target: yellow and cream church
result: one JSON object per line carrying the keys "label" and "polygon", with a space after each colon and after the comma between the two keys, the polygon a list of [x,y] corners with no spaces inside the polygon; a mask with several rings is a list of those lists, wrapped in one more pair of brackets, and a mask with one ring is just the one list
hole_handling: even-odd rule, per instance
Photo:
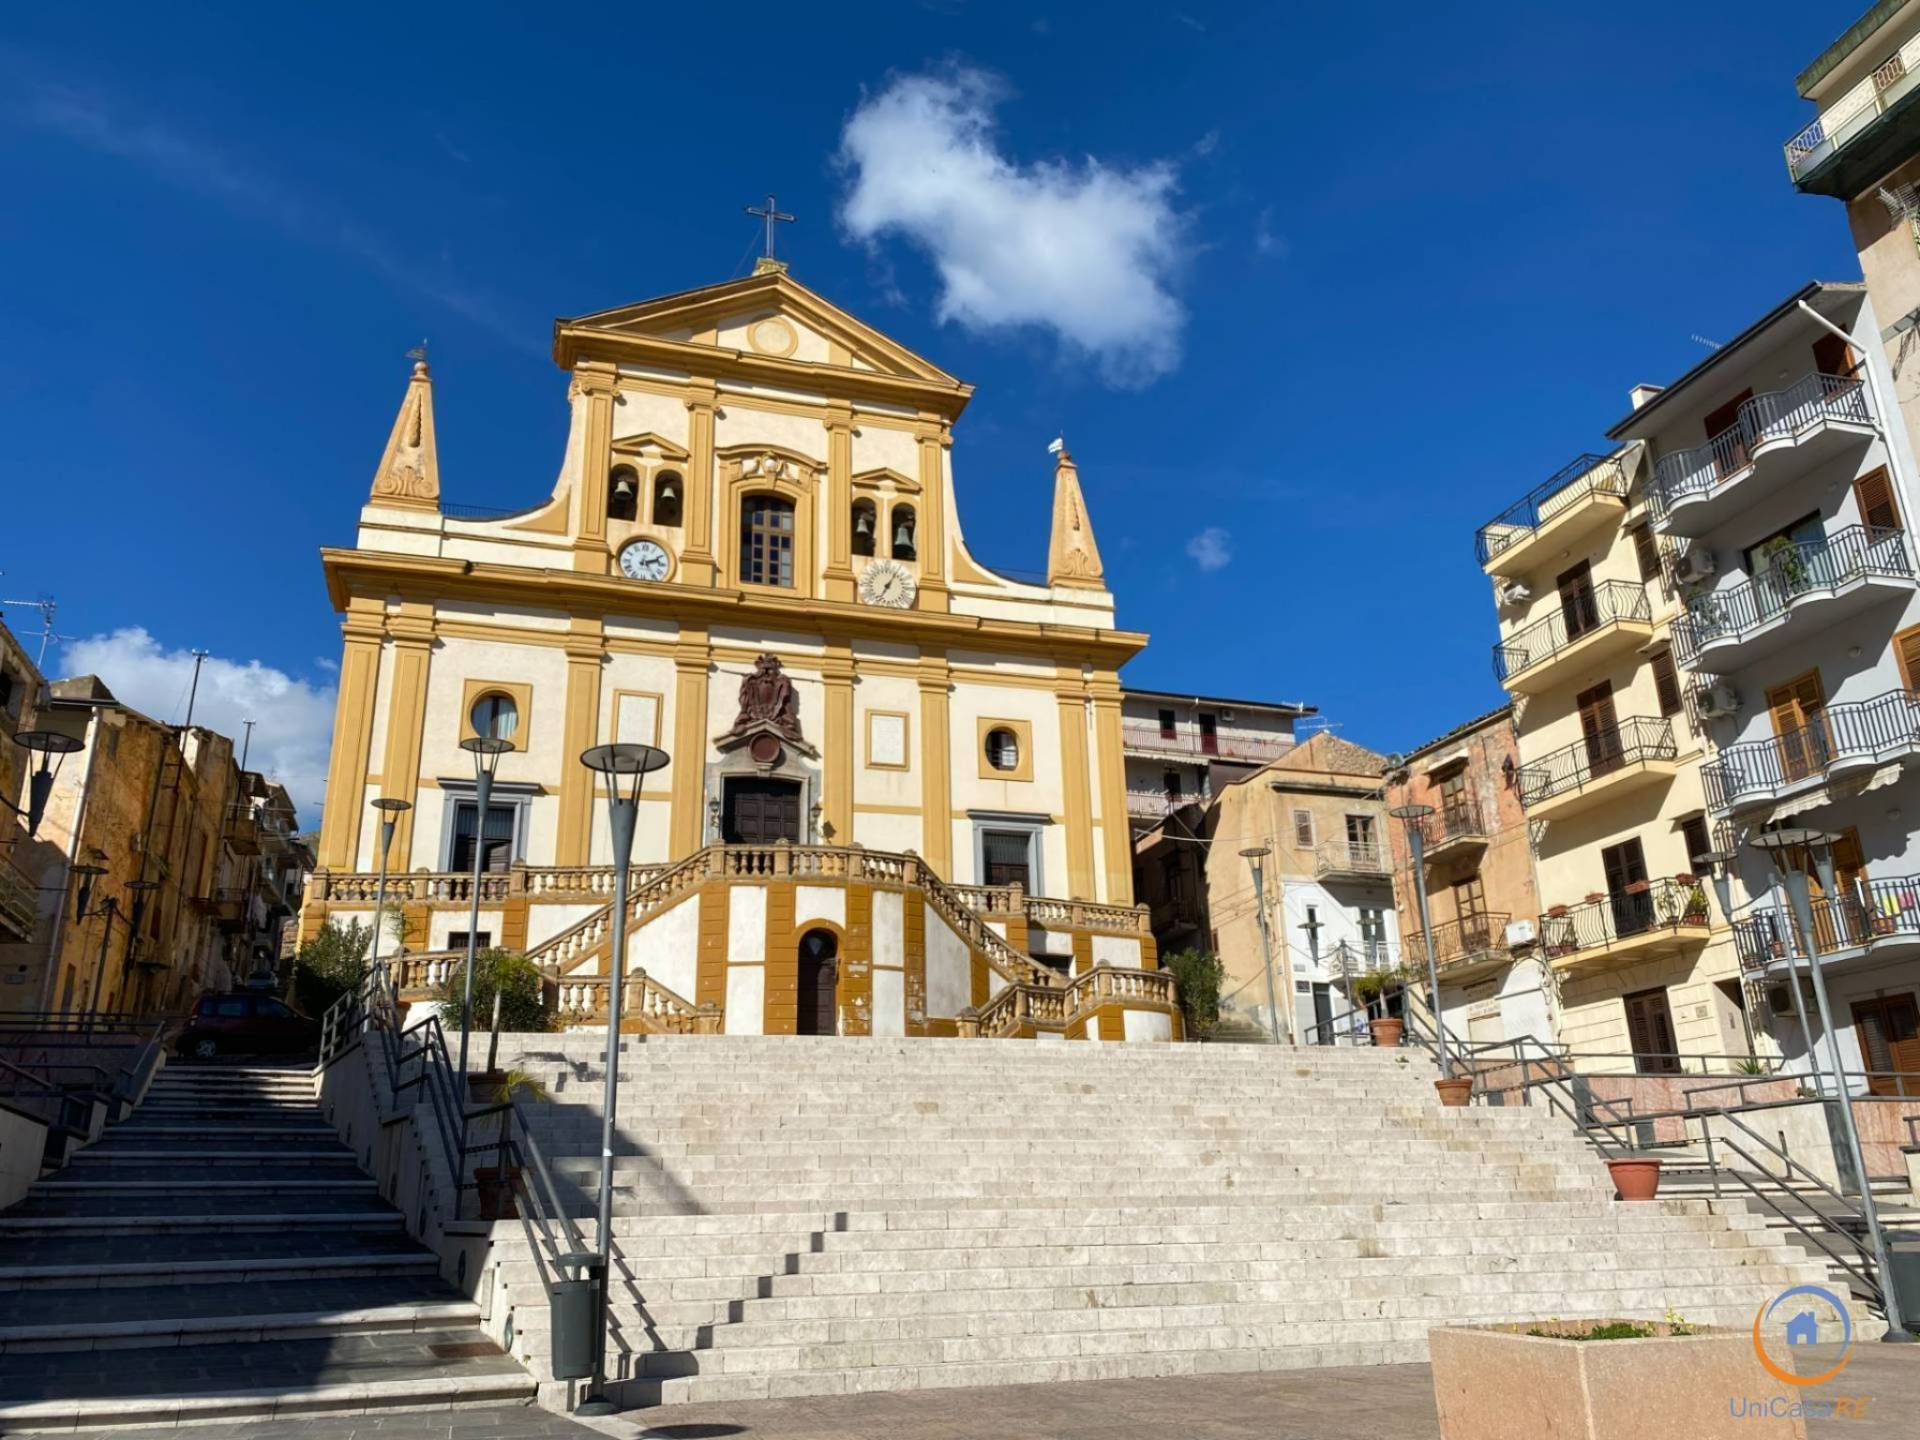
{"label": "yellow and cream church", "polygon": [[[761,260],[751,277],[556,323],[553,356],[565,377],[570,427],[551,495],[519,512],[478,518],[442,508],[429,369],[416,364],[350,548],[322,551],[330,598],[344,617],[338,706],[319,855],[302,928],[372,916],[381,852],[380,798],[401,800],[387,885],[409,993],[426,993],[465,946],[478,863],[480,943],[524,952],[541,967],[560,1023],[590,1025],[605,1012],[610,938],[610,840],[605,799],[580,753],[613,740],[652,743],[671,757],[643,788],[630,902],[628,1022],[641,1029],[727,1033],[970,1034],[1102,1040],[1175,1038],[1180,1019],[1132,890],[1118,671],[1147,638],[1119,628],[1073,459],[1058,453],[1045,583],[1013,580],[973,559],[957,511],[951,441],[972,389]],[[474,759],[460,742],[478,734],[506,739],[486,815],[478,814]]]}

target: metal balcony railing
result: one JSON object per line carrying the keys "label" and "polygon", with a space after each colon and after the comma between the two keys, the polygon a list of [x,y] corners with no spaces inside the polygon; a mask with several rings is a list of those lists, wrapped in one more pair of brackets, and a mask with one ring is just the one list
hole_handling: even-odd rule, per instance
{"label": "metal balcony railing", "polygon": [[1684,883],[1673,878],[1659,878],[1580,905],[1557,907],[1541,917],[1541,941],[1548,957],[1559,957],[1594,950],[1605,950],[1664,931],[1708,927],[1709,917],[1706,889],[1702,882]]}
{"label": "metal balcony railing", "polygon": [[1339,874],[1387,877],[1392,873],[1391,857],[1386,845],[1378,838],[1363,840],[1336,840],[1324,842],[1316,851],[1316,877]]}
{"label": "metal balcony railing", "polygon": [[[1812,899],[1815,945],[1822,956],[1862,947],[1892,938],[1920,939],[1920,875],[1859,881],[1844,894]],[[1743,970],[1759,971],[1790,954],[1801,956],[1802,950],[1791,909],[1761,909],[1734,924],[1736,948]]]}
{"label": "metal balcony railing", "polygon": [[1583,453],[1477,531],[1476,556],[1482,567],[1510,547],[1531,538],[1536,530],[1597,494],[1625,499],[1631,480],[1620,457]]}
{"label": "metal balcony railing", "polygon": [[1740,474],[1752,464],[1754,451],[1767,442],[1793,437],[1827,420],[1871,424],[1865,384],[1861,378],[1812,372],[1782,390],[1755,395],[1740,406],[1735,423],[1700,446],[1663,456],[1655,465],[1653,482],[1646,493],[1654,519],[1664,519],[1675,502],[1710,490]]}
{"label": "metal balcony railing", "polygon": [[1566,793],[1576,792],[1636,764],[1652,760],[1675,760],[1677,752],[1671,721],[1664,717],[1631,717],[1526,764],[1516,772],[1521,804],[1530,808]]}
{"label": "metal balcony railing", "polygon": [[1284,754],[1293,744],[1289,737],[1248,735],[1231,731],[1218,731],[1209,738],[1190,725],[1179,725],[1173,735],[1167,735],[1154,722],[1122,721],[1123,749],[1182,757],[1202,761],[1218,759],[1266,762]]}
{"label": "metal balcony railing", "polygon": [[1702,769],[1708,806],[1726,811],[1743,802],[1769,798],[1788,787],[1825,774],[1837,761],[1891,759],[1920,748],[1920,692],[1896,690],[1865,701],[1828,706],[1810,723],[1767,739],[1728,747]]}
{"label": "metal balcony railing", "polygon": [[1765,567],[1740,586],[1699,596],[1688,602],[1686,615],[1673,623],[1674,646],[1683,664],[1690,664],[1704,647],[1723,640],[1739,640],[1786,614],[1798,599],[1873,577],[1911,579],[1915,575],[1903,531],[1855,524],[1816,541],[1789,544],[1768,554]]}
{"label": "metal balcony railing", "polygon": [[1484,838],[1487,832],[1477,798],[1470,795],[1461,795],[1449,799],[1431,815],[1422,818],[1420,822],[1423,844],[1429,853],[1463,840]]}
{"label": "metal balcony railing", "polygon": [[1503,683],[1544,661],[1606,625],[1621,620],[1649,622],[1652,614],[1643,584],[1618,580],[1609,580],[1562,597],[1559,608],[1550,615],[1519,630],[1493,647],[1495,678]]}
{"label": "metal balcony railing", "polygon": [[1432,927],[1435,967],[1444,968],[1507,953],[1506,928],[1512,916],[1504,912],[1482,912],[1469,915]]}
{"label": "metal balcony railing", "polygon": [[1884,112],[1910,92],[1920,71],[1920,36],[1915,36],[1861,81],[1834,101],[1816,120],[1784,145],[1785,157],[1791,177],[1798,182],[1873,124]]}

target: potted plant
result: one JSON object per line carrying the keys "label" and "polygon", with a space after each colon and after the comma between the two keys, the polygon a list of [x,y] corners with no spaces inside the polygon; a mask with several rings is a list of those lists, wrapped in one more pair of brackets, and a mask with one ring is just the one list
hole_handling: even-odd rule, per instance
{"label": "potted plant", "polygon": [[1401,1018],[1388,1016],[1371,1018],[1368,1023],[1373,1043],[1377,1048],[1396,1048],[1401,1044],[1404,1033],[1404,1022]]}
{"label": "potted plant", "polygon": [[1604,892],[1589,892],[1585,897],[1585,903],[1590,904],[1598,904],[1608,898]]}
{"label": "potted plant", "polygon": [[1778,1387],[1764,1370],[1752,1336],[1742,1329],[1694,1326],[1670,1312],[1665,1320],[1582,1319],[1434,1328],[1428,1337],[1441,1440],[1532,1440],[1545,1434],[1575,1440],[1654,1432],[1697,1440],[1805,1436],[1804,1424],[1792,1408],[1761,1414],[1729,1398],[1776,1394]]}
{"label": "potted plant", "polygon": [[1471,1098],[1474,1082],[1472,1075],[1456,1075],[1447,1078],[1437,1079],[1433,1082],[1443,1108],[1461,1108],[1467,1106]]}
{"label": "potted plant", "polygon": [[1568,915],[1570,907],[1562,904],[1549,907],[1545,913],[1549,918],[1558,919],[1564,918]]}
{"label": "potted plant", "polygon": [[1645,878],[1627,882],[1623,888],[1623,893],[1631,895],[1645,893],[1651,888],[1651,882]]}
{"label": "potted plant", "polygon": [[1659,1187],[1662,1162],[1660,1158],[1637,1155],[1608,1158],[1605,1163],[1621,1200],[1635,1202],[1649,1201],[1655,1198]]}
{"label": "potted plant", "polygon": [[[522,1167],[508,1163],[503,1165],[475,1166],[474,1176],[479,1199],[479,1218],[488,1221],[519,1218],[516,1199]],[[536,1099],[545,1097],[545,1088],[532,1072],[517,1067],[501,1073],[483,1089],[478,1087],[479,1075],[474,1076],[478,1093],[498,1105],[508,1106],[517,1094]],[[497,1141],[504,1142],[510,1123],[511,1110],[503,1109],[497,1112]]]}

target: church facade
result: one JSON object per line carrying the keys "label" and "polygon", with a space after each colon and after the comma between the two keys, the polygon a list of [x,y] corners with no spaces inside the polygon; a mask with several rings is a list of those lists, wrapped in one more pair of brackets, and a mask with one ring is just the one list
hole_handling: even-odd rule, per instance
{"label": "church facade", "polygon": [[[404,799],[389,860],[403,940],[415,968],[465,944],[476,857],[481,867],[481,938],[539,961],[565,1016],[589,1021],[606,996],[610,843],[606,803],[580,752],[613,740],[659,745],[670,761],[644,785],[635,854],[632,968],[645,973],[627,1009],[669,1028],[1160,1037],[1179,1026],[1132,888],[1118,670],[1147,637],[1119,629],[1073,459],[1058,453],[1045,582],[995,574],[970,554],[955,503],[951,440],[972,390],[763,261],[751,277],[556,323],[553,356],[567,378],[568,438],[550,495],[512,515],[468,516],[441,506],[431,375],[416,364],[351,547],[322,551],[330,598],[344,617],[339,700],[317,870],[302,928],[370,912],[381,832],[375,798]],[[486,815],[477,813],[474,760],[459,742],[478,734],[506,739]]]}

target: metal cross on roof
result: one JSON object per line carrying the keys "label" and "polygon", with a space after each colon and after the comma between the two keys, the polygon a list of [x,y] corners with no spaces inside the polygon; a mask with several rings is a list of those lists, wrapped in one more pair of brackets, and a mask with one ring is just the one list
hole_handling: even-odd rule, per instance
{"label": "metal cross on roof", "polygon": [[763,220],[765,228],[764,253],[766,258],[773,258],[775,254],[775,223],[792,222],[796,219],[795,215],[778,210],[775,196],[769,193],[764,207],[745,207],[745,212]]}

